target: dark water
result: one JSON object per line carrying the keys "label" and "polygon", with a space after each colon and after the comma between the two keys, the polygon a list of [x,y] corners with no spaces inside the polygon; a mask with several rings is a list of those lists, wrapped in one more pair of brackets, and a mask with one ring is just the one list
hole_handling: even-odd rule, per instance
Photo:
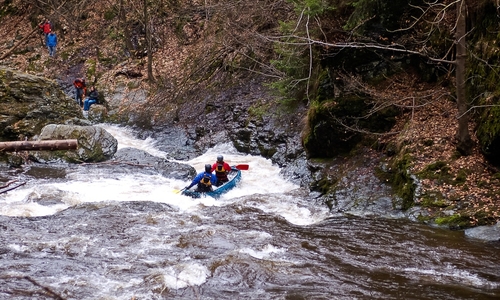
{"label": "dark water", "polygon": [[[374,212],[390,209],[390,199],[371,193],[370,203],[376,203],[376,210],[369,207],[351,208],[361,195],[351,191],[339,205],[365,217],[348,216],[338,212],[331,214],[325,205],[310,197],[305,191],[281,178],[278,168],[262,158],[236,154],[230,147],[222,146],[186,163],[199,167],[222,151],[234,164],[247,163],[251,167],[243,175],[239,186],[219,200],[208,198],[192,199],[174,192],[187,183],[153,174],[138,174],[114,165],[107,168],[77,166],[70,169],[30,167],[23,171],[3,170],[3,177],[19,177],[28,183],[15,190],[0,195],[0,299],[217,299],[500,299],[500,244],[467,239],[462,232],[429,227],[404,220],[397,211],[384,214],[395,218],[378,218]],[[365,187],[365,194],[374,189]]]}
{"label": "dark water", "polygon": [[0,254],[0,299],[58,299],[53,295],[49,295],[47,289],[66,299],[498,299],[500,295],[500,246],[465,240],[463,233],[431,228],[399,220],[334,217],[312,225],[300,226],[292,224],[282,217],[256,208],[254,204],[266,201],[281,201],[279,197],[262,196],[242,198],[225,207],[204,207],[196,213],[185,213],[165,204],[146,202],[85,203],[51,216],[30,218],[0,216],[1,241]]}

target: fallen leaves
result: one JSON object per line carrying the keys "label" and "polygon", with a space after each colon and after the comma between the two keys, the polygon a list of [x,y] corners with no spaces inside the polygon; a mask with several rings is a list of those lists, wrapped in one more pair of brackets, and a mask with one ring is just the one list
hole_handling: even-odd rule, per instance
{"label": "fallen leaves", "polygon": [[[458,213],[471,216],[472,225],[482,224],[486,218],[492,225],[500,220],[500,181],[494,177],[494,174],[476,145],[471,156],[460,156],[455,149],[454,138],[458,124],[455,118],[457,114],[456,103],[444,99],[440,101],[431,101],[433,105],[411,110],[411,113],[407,113],[405,118],[401,118],[395,129],[403,130],[401,135],[394,137],[387,137],[387,141],[400,142],[405,140],[403,152],[411,154],[412,160],[411,172],[415,174],[421,172],[428,166],[439,161],[446,161],[450,177],[457,179],[462,173],[463,183],[457,184],[452,184],[438,180],[425,178],[420,181],[422,189],[420,195],[437,191],[442,194],[445,200],[451,203],[461,203],[460,207],[450,204],[453,209]],[[436,213],[436,209],[429,208],[429,213]],[[470,124],[471,134],[473,134],[473,128],[474,124]],[[482,221],[473,216],[482,215]],[[472,135],[475,144],[477,145],[477,139]],[[417,204],[422,201],[420,199],[416,199]],[[401,94],[407,96],[408,92]]]}

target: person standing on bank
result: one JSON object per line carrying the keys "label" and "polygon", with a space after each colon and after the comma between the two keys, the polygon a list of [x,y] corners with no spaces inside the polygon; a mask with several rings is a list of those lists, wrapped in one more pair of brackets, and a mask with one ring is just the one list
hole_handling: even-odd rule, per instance
{"label": "person standing on bank", "polygon": [[82,108],[83,108],[83,100],[85,96],[86,88],[85,79],[81,78],[76,78],[73,83],[73,84],[75,88],[75,99],[77,104]]}
{"label": "person standing on bank", "polygon": [[44,42],[46,46],[47,44],[47,37],[50,32],[51,32],[52,28],[50,21],[47,18],[43,23],[39,25],[40,30],[41,29],[44,36]]}
{"label": "person standing on bank", "polygon": [[54,32],[50,32],[47,36],[47,46],[49,51],[49,55],[50,57],[54,57],[56,52],[57,40],[57,36]]}

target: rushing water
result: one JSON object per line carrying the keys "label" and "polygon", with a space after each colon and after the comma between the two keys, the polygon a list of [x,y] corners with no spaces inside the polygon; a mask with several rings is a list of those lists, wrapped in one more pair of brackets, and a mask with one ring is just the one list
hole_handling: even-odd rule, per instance
{"label": "rushing water", "polygon": [[[219,153],[231,164],[249,164],[249,170],[244,172],[239,186],[217,200],[210,198],[192,199],[175,193],[188,183],[151,174],[111,171],[90,166],[79,166],[65,170],[32,169],[22,174],[27,181],[24,186],[0,195],[0,299],[309,299],[500,299],[500,246],[466,239],[463,232],[449,231],[399,220],[331,215],[325,206],[311,199],[304,190],[282,178],[279,168],[264,158],[239,153],[229,145],[220,145],[186,163],[201,171],[205,163],[211,163]],[[119,140],[119,147],[133,147],[145,150],[156,156],[168,158],[168,154],[157,150],[154,140],[137,140],[128,130],[106,125],[107,130]]]}

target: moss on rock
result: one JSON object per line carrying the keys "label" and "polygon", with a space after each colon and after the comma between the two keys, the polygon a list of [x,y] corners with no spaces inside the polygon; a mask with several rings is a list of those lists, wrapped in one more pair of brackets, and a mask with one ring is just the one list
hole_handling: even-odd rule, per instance
{"label": "moss on rock", "polygon": [[[403,210],[407,210],[415,205],[415,195],[416,185],[409,171],[412,161],[411,155],[407,154],[403,154],[396,157],[392,160],[391,167],[387,171],[383,173],[387,181],[392,186],[394,193],[400,197],[401,201],[398,206]],[[380,171],[377,175],[381,176]]]}
{"label": "moss on rock", "polygon": [[82,115],[75,102],[66,95],[64,93],[56,82],[45,78],[28,74],[5,68],[0,67],[0,104],[0,141],[13,141],[26,138],[30,138],[40,133],[41,129],[46,125],[50,123],[57,123],[62,124],[67,120]]}
{"label": "moss on rock", "polygon": [[464,229],[470,227],[470,217],[468,216],[457,214],[446,216],[438,217],[433,221],[438,225],[445,225],[449,227],[451,229]]}

